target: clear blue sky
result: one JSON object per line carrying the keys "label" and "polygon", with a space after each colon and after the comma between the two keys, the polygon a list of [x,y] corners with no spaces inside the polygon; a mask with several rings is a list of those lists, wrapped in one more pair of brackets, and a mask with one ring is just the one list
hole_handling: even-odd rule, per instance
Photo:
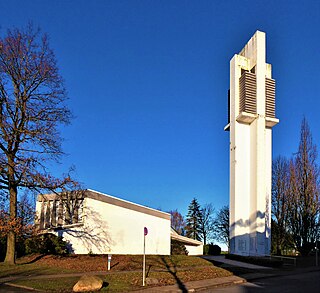
{"label": "clear blue sky", "polygon": [[7,28],[24,26],[31,21],[49,35],[51,46],[54,50],[69,94],[69,104],[76,118],[70,126],[62,130],[64,152],[70,154],[62,160],[62,164],[52,168],[56,174],[66,171],[71,164],[76,166],[76,177],[87,187],[131,201],[166,211],[177,208],[184,216],[191,199],[195,196],[201,204],[211,203],[218,209],[229,202],[229,133],[223,131],[227,118],[227,91],[229,87],[229,61],[244,45],[258,29],[267,33],[267,62],[273,64],[273,76],[276,80],[276,112],[280,122],[273,130],[273,155],[290,156],[298,147],[300,122],[304,114],[307,118],[316,143],[320,143],[320,1],[168,1],[106,1],[48,1],[40,0],[8,1],[0,0],[0,33],[4,34]]}

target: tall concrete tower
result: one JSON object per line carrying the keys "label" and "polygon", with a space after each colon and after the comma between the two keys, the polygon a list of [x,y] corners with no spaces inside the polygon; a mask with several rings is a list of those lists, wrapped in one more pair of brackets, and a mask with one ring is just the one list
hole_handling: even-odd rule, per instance
{"label": "tall concrete tower", "polygon": [[269,255],[271,243],[271,183],[272,161],[272,129],[279,121],[275,116],[275,81],[271,75],[271,65],[266,63],[266,46],[265,33],[257,31],[241,51],[233,57],[230,63],[229,120],[225,130],[230,131],[230,246],[230,253],[242,255]]}

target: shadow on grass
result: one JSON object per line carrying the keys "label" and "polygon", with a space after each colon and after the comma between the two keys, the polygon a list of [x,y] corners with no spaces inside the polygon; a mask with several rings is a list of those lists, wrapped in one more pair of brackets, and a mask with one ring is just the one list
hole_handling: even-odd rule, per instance
{"label": "shadow on grass", "polygon": [[32,259],[28,261],[19,263],[16,265],[21,265],[30,264],[34,263],[41,259],[46,255],[44,254],[40,254],[42,255],[39,255]]}
{"label": "shadow on grass", "polygon": [[118,266],[120,262],[118,262],[110,266],[110,270],[111,269],[117,266],[117,264]]}
{"label": "shadow on grass", "polygon": [[150,272],[152,265],[148,265],[148,268],[146,273],[146,277],[149,277]]}
{"label": "shadow on grass", "polygon": [[[42,273],[43,273],[43,269],[39,268],[40,269],[33,269],[25,271],[24,270],[20,271],[13,271],[11,270],[3,272],[0,272],[0,279],[4,279],[9,278],[13,280],[17,280],[24,279],[28,278],[30,275],[38,275]],[[0,285],[1,284],[4,282],[0,281]],[[15,265],[18,266],[20,265]]]}
{"label": "shadow on grass", "polygon": [[102,288],[107,288],[109,285],[109,283],[105,281],[104,281],[102,285]]}
{"label": "shadow on grass", "polygon": [[167,270],[174,278],[179,288],[183,293],[187,293],[188,291],[184,284],[177,275],[177,268],[175,263],[171,260],[171,263],[168,262],[164,256],[161,256],[161,259],[163,263],[167,269]]}

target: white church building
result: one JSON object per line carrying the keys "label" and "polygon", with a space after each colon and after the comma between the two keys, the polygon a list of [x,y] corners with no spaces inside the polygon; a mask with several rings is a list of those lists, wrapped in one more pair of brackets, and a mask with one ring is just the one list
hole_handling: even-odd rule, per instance
{"label": "white church building", "polygon": [[[86,254],[90,253],[99,254],[143,254],[144,238],[145,236],[145,250],[146,254],[160,255],[170,255],[171,245],[171,239],[178,241],[184,244],[190,255],[203,255],[203,246],[202,242],[178,235],[171,227],[171,217],[169,213],[164,212],[124,200],[92,190],[91,189],[75,192],[70,195],[58,195],[54,194],[44,195],[39,195],[36,205],[37,223],[39,230],[61,236],[70,243],[73,253],[78,254]],[[148,235],[144,236],[145,227]]]}

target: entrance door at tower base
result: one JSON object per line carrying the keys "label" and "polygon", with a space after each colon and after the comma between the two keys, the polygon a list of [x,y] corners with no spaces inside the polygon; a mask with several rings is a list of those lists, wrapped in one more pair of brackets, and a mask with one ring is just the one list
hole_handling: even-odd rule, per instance
{"label": "entrance door at tower base", "polygon": [[236,236],[230,239],[230,253],[233,254],[247,256],[266,256],[270,255],[271,241],[270,237],[266,237],[264,233],[258,233],[255,235],[248,235],[250,234]]}

